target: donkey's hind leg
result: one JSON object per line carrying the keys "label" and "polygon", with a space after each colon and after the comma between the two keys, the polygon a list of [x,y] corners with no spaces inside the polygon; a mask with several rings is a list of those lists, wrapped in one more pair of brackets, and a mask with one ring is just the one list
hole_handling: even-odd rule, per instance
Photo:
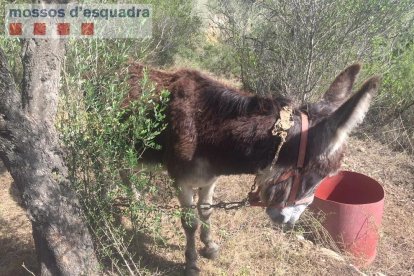
{"label": "donkey's hind leg", "polygon": [[209,259],[213,259],[217,257],[219,252],[219,246],[212,240],[211,236],[210,217],[212,213],[213,209],[211,208],[202,208],[213,204],[213,197],[215,186],[215,179],[211,185],[202,187],[200,188],[198,193],[199,197],[198,206],[199,215],[202,223],[201,225],[200,240],[204,243],[205,247],[200,252],[202,256]]}
{"label": "donkey's hind leg", "polygon": [[181,222],[185,232],[186,238],[185,261],[185,275],[191,276],[195,275],[199,275],[199,269],[197,266],[197,254],[195,242],[195,233],[197,229],[198,225],[198,220],[197,215],[192,208],[194,205],[194,198],[193,200],[194,193],[193,188],[185,185],[181,185],[183,186],[179,186],[179,193],[178,197],[181,205],[183,208],[181,218]]}

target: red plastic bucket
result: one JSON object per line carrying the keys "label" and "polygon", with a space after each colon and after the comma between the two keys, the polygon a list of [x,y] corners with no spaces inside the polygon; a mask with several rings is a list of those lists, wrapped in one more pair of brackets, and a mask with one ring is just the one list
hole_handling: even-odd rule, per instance
{"label": "red plastic bucket", "polygon": [[384,189],[378,182],[369,177],[359,173],[347,171],[341,171],[336,175],[325,179],[317,189],[314,201],[310,208],[316,211],[322,211],[324,218],[321,223],[332,237],[339,247],[350,253],[356,257],[356,265],[360,267],[365,267],[372,263],[376,255],[384,204]]}

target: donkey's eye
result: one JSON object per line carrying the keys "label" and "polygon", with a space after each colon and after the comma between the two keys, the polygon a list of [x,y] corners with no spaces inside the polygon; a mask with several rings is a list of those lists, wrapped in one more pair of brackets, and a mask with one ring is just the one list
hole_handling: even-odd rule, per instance
{"label": "donkey's eye", "polygon": [[274,185],[269,188],[268,198],[268,202],[277,203],[279,203],[283,201],[284,199],[285,191],[286,190],[282,189],[282,185]]}

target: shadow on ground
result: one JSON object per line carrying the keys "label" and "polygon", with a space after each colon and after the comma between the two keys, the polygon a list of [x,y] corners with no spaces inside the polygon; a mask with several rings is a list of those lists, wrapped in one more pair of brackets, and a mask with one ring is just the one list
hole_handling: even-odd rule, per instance
{"label": "shadow on ground", "polygon": [[28,241],[20,238],[16,232],[16,227],[23,226],[21,225],[11,224],[6,220],[0,217],[0,232],[3,233],[0,237],[0,275],[9,276],[20,276],[29,275],[29,272],[23,267],[23,263],[27,269],[38,275],[38,270],[36,256],[33,246],[28,245]]}
{"label": "shadow on ground", "polygon": [[[178,245],[155,240],[153,236],[140,232],[136,232],[138,233],[134,233],[134,237],[131,243],[130,250],[131,253],[135,254],[136,263],[139,263],[141,267],[145,267],[147,270],[153,274],[164,275],[170,275],[175,276],[182,275],[184,267],[184,264],[179,262],[175,262],[163,257],[163,255],[156,251],[160,249],[165,249],[168,251],[182,251]],[[182,253],[184,254],[184,250]]]}

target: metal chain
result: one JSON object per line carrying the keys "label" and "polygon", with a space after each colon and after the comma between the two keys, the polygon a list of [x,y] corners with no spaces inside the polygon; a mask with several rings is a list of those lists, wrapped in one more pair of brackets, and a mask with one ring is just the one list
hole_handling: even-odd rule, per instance
{"label": "metal chain", "polygon": [[216,209],[232,210],[236,210],[241,209],[241,208],[250,206],[249,196],[256,190],[256,180],[255,178],[251,187],[250,191],[246,197],[240,201],[231,201],[229,202],[221,201],[215,204],[213,204],[205,203],[198,206],[194,204],[189,206],[181,206],[177,204],[175,205],[160,205],[156,207],[159,209],[169,210],[173,209],[177,210],[184,209],[196,209],[197,207],[203,210]]}
{"label": "metal chain", "polygon": [[198,208],[204,210],[215,209],[234,210],[240,209],[240,208],[249,206],[249,202],[247,197],[240,201],[236,201],[228,202],[221,201],[215,204],[204,203],[204,204],[199,205],[181,206],[177,204],[175,205],[160,205],[156,207],[159,209],[170,210],[175,209],[173,210],[188,209],[194,209]]}

